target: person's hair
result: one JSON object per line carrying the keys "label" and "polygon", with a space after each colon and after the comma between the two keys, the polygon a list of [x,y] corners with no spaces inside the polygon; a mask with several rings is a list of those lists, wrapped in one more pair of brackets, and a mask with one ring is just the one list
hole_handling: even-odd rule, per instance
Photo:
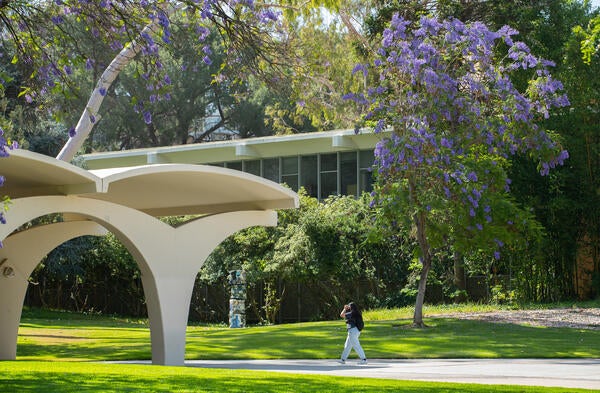
{"label": "person's hair", "polygon": [[362,314],[359,308],[354,302],[351,302],[347,304],[350,306],[352,313],[358,316],[362,316]]}

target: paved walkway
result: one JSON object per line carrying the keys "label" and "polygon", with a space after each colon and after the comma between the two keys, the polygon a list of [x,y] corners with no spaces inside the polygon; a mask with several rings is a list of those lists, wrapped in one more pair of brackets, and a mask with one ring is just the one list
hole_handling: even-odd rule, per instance
{"label": "paved walkway", "polygon": [[344,376],[383,378],[406,380],[415,380],[488,384],[547,386],[593,389],[600,392],[600,359],[451,359],[429,360],[417,359],[409,360],[369,359],[369,364],[358,366],[355,361],[347,361],[345,365],[340,365],[334,360],[189,360],[185,362],[187,366],[193,367],[262,370],[266,371]]}

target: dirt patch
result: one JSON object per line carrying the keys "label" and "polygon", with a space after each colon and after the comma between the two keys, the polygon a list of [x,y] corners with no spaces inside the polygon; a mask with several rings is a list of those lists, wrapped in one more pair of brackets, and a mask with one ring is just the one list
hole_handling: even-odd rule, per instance
{"label": "dirt patch", "polygon": [[475,320],[497,323],[506,323],[521,324],[535,326],[558,327],[564,327],[581,329],[600,330],[600,308],[566,308],[563,309],[527,310],[509,311],[503,311],[479,313],[460,313],[444,315],[436,315],[441,316]]}

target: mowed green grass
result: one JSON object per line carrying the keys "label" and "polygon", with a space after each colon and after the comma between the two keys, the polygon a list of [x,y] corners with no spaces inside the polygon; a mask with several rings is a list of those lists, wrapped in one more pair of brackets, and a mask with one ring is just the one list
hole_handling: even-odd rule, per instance
{"label": "mowed green grass", "polygon": [[[151,358],[150,335],[146,320],[131,320],[120,318],[36,310],[25,310],[18,336],[17,361],[0,362],[0,392],[294,392],[445,392],[585,392],[589,390],[514,386],[438,383],[430,382],[348,378],[328,376],[287,374],[271,372],[101,363],[97,361],[147,359]],[[365,313],[367,325],[360,339],[370,358],[510,358],[533,357],[550,358],[561,357],[600,357],[600,333],[594,330],[545,328],[511,324],[495,324],[450,318],[434,318],[438,314],[448,313],[448,308],[427,308],[427,329],[410,328],[410,309],[370,311]],[[188,326],[186,354],[187,359],[252,359],[295,358],[332,359],[338,357],[346,334],[342,321],[328,321],[268,326],[254,326],[244,329],[230,329],[225,326]],[[450,311],[487,311],[471,306]]]}
{"label": "mowed green grass", "polygon": [[384,393],[388,392],[427,393],[485,393],[489,392],[516,393],[538,392],[551,393],[565,393],[588,392],[590,390],[496,385],[458,384],[359,378],[335,377],[316,375],[305,375],[236,370],[206,369],[187,367],[146,366],[140,365],[83,363],[79,362],[0,362],[0,390],[4,393],[51,392],[55,393],[116,392],[223,392],[273,393],[284,392],[373,392]]}
{"label": "mowed green grass", "polygon": [[[361,342],[369,358],[600,358],[600,333],[596,330],[537,327],[524,325],[491,323],[450,318],[435,318],[436,311],[430,311],[432,317],[425,319],[429,327],[424,329],[412,328],[410,319],[400,309],[394,315],[378,311],[365,313],[366,327],[361,336]],[[17,355],[18,360],[63,360],[67,361],[151,359],[150,334],[146,321],[140,321],[57,312],[45,312],[42,316],[28,311],[23,317],[19,332]],[[334,359],[338,357],[347,332],[341,320],[266,326],[253,326],[243,329],[230,329],[225,326],[189,326],[187,332],[186,359]],[[397,319],[381,319],[396,315]]]}

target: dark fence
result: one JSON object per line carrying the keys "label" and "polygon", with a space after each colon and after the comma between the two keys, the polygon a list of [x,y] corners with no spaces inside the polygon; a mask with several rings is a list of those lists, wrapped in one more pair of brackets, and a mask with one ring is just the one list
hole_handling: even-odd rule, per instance
{"label": "dark fence", "polygon": [[[267,293],[263,281],[248,286],[246,304],[247,308],[246,315],[248,323],[253,324],[266,321],[280,323],[324,320],[336,318],[343,304],[354,301],[366,308],[378,306],[374,299],[378,301],[399,292],[401,288],[380,288],[375,281],[367,280],[343,283],[321,282],[300,282],[279,280],[273,288],[272,297]],[[49,285],[42,283],[30,284],[25,301],[25,306],[44,307],[142,317],[147,315],[141,282],[137,280],[129,284],[127,292],[122,290],[123,284],[110,287],[93,285],[64,287],[55,283]],[[193,322],[227,323],[229,308],[229,288],[223,283],[208,285],[197,282],[191,299],[189,319]],[[467,277],[467,292],[470,301],[488,301],[491,297],[491,289],[485,276]],[[431,284],[427,288],[425,303],[431,304],[448,303],[454,300],[445,295],[442,285]],[[509,277],[499,276],[493,280],[492,285],[501,284],[506,286],[509,281]],[[272,306],[270,318],[266,318],[265,307]]]}

